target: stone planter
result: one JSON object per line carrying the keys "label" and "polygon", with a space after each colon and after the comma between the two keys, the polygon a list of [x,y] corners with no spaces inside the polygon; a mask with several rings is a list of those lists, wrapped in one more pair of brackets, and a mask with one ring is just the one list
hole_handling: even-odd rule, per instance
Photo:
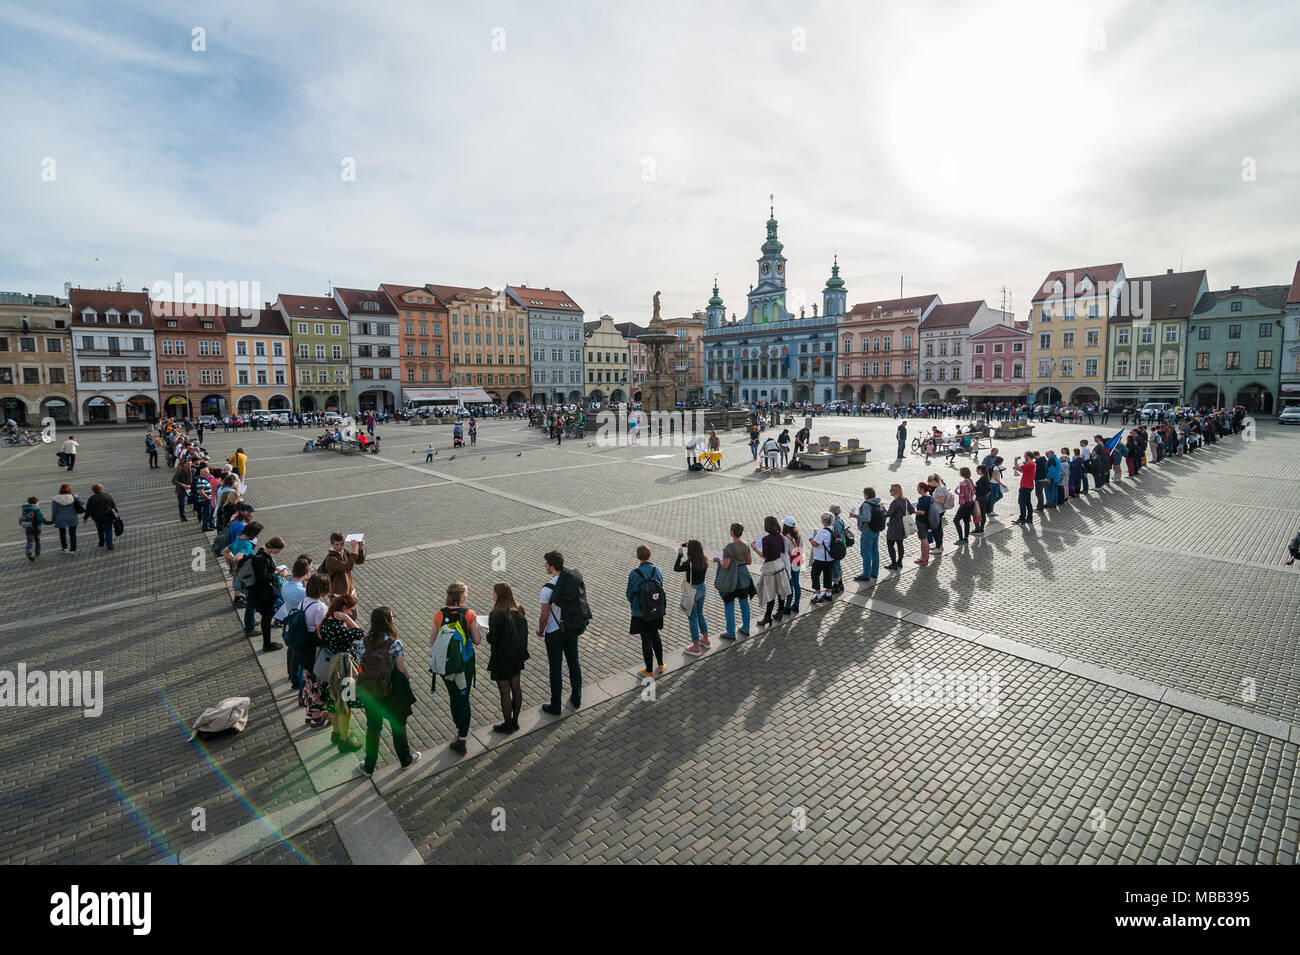
{"label": "stone planter", "polygon": [[830,455],[830,465],[834,467],[848,466],[850,457],[848,450],[835,450]]}
{"label": "stone planter", "polygon": [[867,459],[868,449],[851,448],[847,452],[849,465],[865,464]]}
{"label": "stone planter", "polygon": [[811,469],[818,470],[824,470],[828,468],[830,464],[830,456],[823,454],[805,454],[801,456],[800,460],[808,465]]}

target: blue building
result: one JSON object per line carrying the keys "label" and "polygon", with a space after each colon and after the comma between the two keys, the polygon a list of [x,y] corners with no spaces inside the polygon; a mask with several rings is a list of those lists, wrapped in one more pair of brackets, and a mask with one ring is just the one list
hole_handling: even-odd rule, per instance
{"label": "blue building", "polygon": [[845,313],[847,296],[844,280],[840,279],[837,258],[822,294],[822,314],[814,303],[811,317],[793,315],[787,308],[787,263],[778,234],[778,224],[772,209],[758,264],[758,283],[749,290],[745,317],[729,321],[716,282],[706,308],[706,329],[703,336],[706,400],[736,404],[830,402],[835,394],[837,319]]}
{"label": "blue building", "polygon": [[541,289],[507,285],[504,292],[514,304],[528,311],[530,332],[529,352],[532,381],[530,400],[536,404],[580,403],[583,399],[584,379],[584,312],[564,290]]}

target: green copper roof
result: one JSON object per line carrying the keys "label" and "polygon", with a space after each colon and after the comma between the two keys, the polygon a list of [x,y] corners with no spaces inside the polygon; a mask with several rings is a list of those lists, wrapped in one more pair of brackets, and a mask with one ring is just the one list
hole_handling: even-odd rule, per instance
{"label": "green copper roof", "polygon": [[844,280],[839,277],[838,263],[836,255],[833,266],[831,278],[827,280],[826,287],[829,289],[836,289],[843,288],[845,284]]}
{"label": "green copper roof", "polygon": [[783,250],[783,246],[779,241],[777,235],[778,222],[773,216],[767,222],[767,239],[762,247],[762,251],[765,257],[770,257],[779,256]]}
{"label": "green copper roof", "polygon": [[713,289],[713,295],[708,302],[709,307],[723,307],[724,304],[721,298],[720,299],[718,286],[716,280]]}

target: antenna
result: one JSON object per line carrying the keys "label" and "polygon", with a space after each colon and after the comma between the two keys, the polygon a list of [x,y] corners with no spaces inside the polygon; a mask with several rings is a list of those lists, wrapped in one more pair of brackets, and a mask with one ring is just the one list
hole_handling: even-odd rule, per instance
{"label": "antenna", "polygon": [[902,299],[903,297],[903,277],[904,276],[900,275],[900,287],[899,298]]}

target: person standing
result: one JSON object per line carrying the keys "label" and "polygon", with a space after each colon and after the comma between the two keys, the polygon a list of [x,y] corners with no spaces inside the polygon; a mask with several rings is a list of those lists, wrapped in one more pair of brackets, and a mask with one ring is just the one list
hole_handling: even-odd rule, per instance
{"label": "person standing", "polygon": [[188,465],[183,461],[179,461],[176,466],[171,481],[177,501],[178,511],[180,520],[184,522],[188,520],[184,510],[189,494],[192,479],[189,472]]}
{"label": "person standing", "polygon": [[94,521],[98,536],[98,546],[113,550],[114,520],[116,513],[116,505],[111,495],[105,493],[102,484],[97,483],[92,486],[92,494],[86,503],[83,521]]}
{"label": "person standing", "polygon": [[247,462],[247,457],[242,447],[239,447],[226,461],[231,464],[233,470],[238,477],[241,484],[245,481]]}
{"label": "person standing", "polygon": [[957,493],[958,506],[954,519],[954,526],[957,532],[959,544],[968,543],[971,532],[972,516],[976,507],[976,485],[972,479],[970,467],[962,467],[959,472],[962,479],[958,486]]}
{"label": "person standing", "polygon": [[984,533],[987,520],[990,514],[992,486],[988,470],[983,464],[977,467],[977,478],[975,483],[976,521],[973,533],[980,534]]}
{"label": "person standing", "polygon": [[145,442],[149,465],[149,469],[159,469],[158,456],[158,439],[153,432],[147,432]]}
{"label": "person standing", "polygon": [[277,570],[276,559],[285,546],[283,538],[273,537],[251,557],[254,581],[246,596],[248,608],[261,614],[262,652],[270,652],[282,649],[282,645],[271,640],[271,632],[276,602],[280,595],[281,585]]}
{"label": "person standing", "polygon": [[711,649],[707,625],[703,615],[703,605],[707,591],[705,584],[707,577],[708,563],[700,541],[693,538],[678,548],[674,571],[684,573],[686,586],[691,595],[688,619],[691,641],[684,653],[698,657],[705,649]]}
{"label": "person standing", "polygon": [[899,427],[896,429],[897,449],[897,460],[903,460],[905,453],[905,447],[907,436],[907,421],[903,420]]}
{"label": "person standing", "polygon": [[784,615],[785,598],[792,593],[789,581],[789,570],[788,557],[789,539],[781,533],[781,525],[773,514],[764,518],[764,533],[750,545],[763,559],[757,590],[759,600],[765,604],[765,616],[758,622],[758,626],[768,626],[774,622],[772,609],[776,609],[775,623],[780,623]]}
{"label": "person standing", "polygon": [[63,484],[52,500],[52,519],[59,532],[62,552],[69,552],[74,556],[77,552],[76,532],[80,514],[84,513],[85,505],[73,492],[70,484]]}
{"label": "person standing", "polygon": [[508,583],[499,582],[494,585],[494,604],[489,616],[489,627],[487,639],[491,652],[488,665],[490,677],[497,683],[503,715],[503,723],[493,726],[493,732],[509,735],[519,729],[518,719],[522,705],[521,673],[529,656],[527,646],[528,626],[523,609],[518,604]]}
{"label": "person standing", "polygon": [[663,674],[664,669],[661,633],[663,622],[663,614],[647,617],[644,596],[649,599],[648,589],[658,588],[661,605],[667,601],[663,596],[663,581],[661,573],[650,560],[651,552],[649,547],[643,544],[635,549],[639,565],[629,573],[626,589],[626,598],[629,604],[631,618],[629,632],[640,636],[645,667],[639,672],[642,676],[655,677]]}
{"label": "person standing", "polygon": [[1028,452],[1029,457],[1021,465],[1019,455],[1015,459],[1013,466],[1013,472],[1020,477],[1018,496],[1019,508],[1019,517],[1010,523],[1020,525],[1033,525],[1033,492],[1035,484],[1036,464],[1032,457],[1033,452]]}
{"label": "person standing", "polygon": [[393,746],[403,770],[423,755],[418,751],[411,751],[406,731],[406,721],[409,717],[414,696],[411,687],[402,644],[397,635],[394,612],[388,607],[377,607],[372,611],[369,629],[362,640],[362,668],[358,677],[357,696],[367,719],[362,772],[369,777],[376,767],[383,722],[388,721],[393,738]]}
{"label": "person standing", "polygon": [[340,752],[352,752],[362,748],[363,744],[351,736],[351,704],[348,680],[355,677],[355,661],[353,651],[356,643],[362,636],[361,629],[354,619],[357,603],[356,598],[349,595],[334,597],[321,621],[319,635],[320,644],[330,656],[329,668],[326,680],[328,699],[327,705],[333,728],[331,743],[337,746]]}
{"label": "person standing", "polygon": [[886,513],[887,522],[886,531],[886,541],[891,561],[885,569],[898,570],[902,568],[905,555],[904,543],[906,536],[904,525],[904,517],[915,512],[914,506],[905,497],[900,484],[891,484],[890,489],[891,501]]}
{"label": "person standing", "polygon": [[861,508],[850,511],[850,517],[856,517],[859,531],[859,545],[862,562],[862,572],[854,580],[860,582],[878,580],[880,567],[879,546],[879,533],[886,528],[885,511],[873,487],[867,487],[863,489],[864,501]]}
{"label": "person standing", "polygon": [[74,470],[75,460],[78,451],[79,445],[74,436],[70,436],[62,445],[61,452],[65,457],[66,462],[66,470],[70,473]]}
{"label": "person standing", "polygon": [[810,540],[812,555],[812,589],[815,594],[810,601],[813,606],[833,602],[833,587],[832,572],[834,563],[831,555],[834,515],[829,512],[821,514],[821,527],[811,535]]}
{"label": "person standing", "polygon": [[802,539],[794,516],[787,516],[782,523],[782,532],[786,540],[786,550],[790,565],[790,575],[791,593],[785,600],[784,613],[788,615],[797,614],[800,610],[801,587],[800,580],[803,563]]}
{"label": "person standing", "polygon": [[40,526],[54,524],[52,520],[46,518],[40,508],[38,497],[30,496],[22,507],[19,522],[25,531],[26,541],[26,556],[29,561],[33,561],[40,556],[41,549],[40,538]]}
{"label": "person standing", "polygon": [[749,637],[751,620],[750,597],[756,594],[749,568],[752,560],[751,550],[742,540],[744,529],[741,523],[731,523],[730,530],[731,540],[723,548],[719,557],[714,557],[713,562],[718,563],[720,570],[729,573],[735,582],[734,587],[729,593],[722,593],[726,626],[723,637],[732,640],[736,639],[735,604],[739,602],[741,610],[741,624],[740,635]]}
{"label": "person standing", "polygon": [[932,539],[933,547],[931,552],[938,554],[943,552],[943,518],[947,512],[956,510],[958,501],[944,483],[940,475],[936,473],[929,476],[930,494],[932,502],[929,512],[929,527],[930,533],[927,539]]}
{"label": "person standing", "polygon": [[335,596],[355,593],[353,575],[354,568],[365,563],[364,541],[353,541],[349,550],[345,545],[345,537],[339,530],[330,534],[330,550],[324,559],[321,569],[330,579],[332,591]]}
{"label": "person standing", "polygon": [[[757,463],[760,442],[759,441],[760,432],[757,423],[751,423],[749,430],[749,437],[748,442],[751,452],[752,459]],[[759,470],[763,469],[760,466]]]}
{"label": "person standing", "polygon": [[448,693],[450,710],[458,735],[448,748],[462,755],[466,753],[471,718],[470,693],[476,678],[476,666],[474,648],[480,644],[482,639],[476,613],[467,607],[467,586],[458,580],[447,586],[445,606],[435,613],[430,638],[430,647],[435,643],[442,628],[448,625],[457,631],[457,640],[464,669],[460,673],[442,676],[444,686]]}
{"label": "person standing", "polygon": [[[578,650],[578,633],[565,633],[561,608],[555,601],[561,576],[564,572],[564,559],[561,552],[553,550],[543,556],[549,581],[541,589],[541,606],[537,636],[545,641],[548,658],[551,701],[541,707],[542,711],[555,716],[560,714],[560,698],[562,691],[561,662],[567,663],[571,689],[569,701],[574,710],[580,708],[582,679]],[[579,594],[585,595],[585,586],[577,572],[570,570],[568,585],[577,589]]]}

